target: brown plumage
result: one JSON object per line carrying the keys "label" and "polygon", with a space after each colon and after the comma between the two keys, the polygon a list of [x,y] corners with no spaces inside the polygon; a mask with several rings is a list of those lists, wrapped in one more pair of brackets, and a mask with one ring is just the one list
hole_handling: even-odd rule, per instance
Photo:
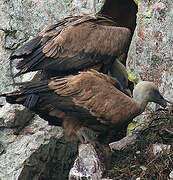
{"label": "brown plumage", "polygon": [[[130,36],[131,34],[129,29],[120,27],[116,27],[114,22],[107,18],[99,16],[78,16],[67,18],[52,24],[47,27],[36,37],[17,50],[11,57],[11,59],[20,58],[24,58],[18,63],[17,67],[20,71],[16,76],[20,75],[27,72],[39,70],[43,70],[50,76],[61,76],[75,73],[81,70],[85,70],[89,68],[95,68],[101,72],[106,73],[115,59],[126,50],[129,45],[130,41]],[[108,25],[101,25],[106,24]]]}
{"label": "brown plumage", "polygon": [[99,14],[113,18],[113,19],[118,25],[122,27],[126,27],[130,29],[132,33],[133,33],[136,26],[136,16],[138,9],[138,8],[134,0],[105,0],[105,2],[103,6],[99,12],[97,13]]}
{"label": "brown plumage", "polygon": [[98,132],[103,133],[112,129],[118,132],[121,128],[123,126],[127,124],[135,117],[142,113],[149,102],[154,102],[166,108],[166,100],[162,97],[157,88],[152,82],[142,82],[137,85],[134,90],[133,98],[130,98],[119,90],[119,82],[105,75],[94,70],[91,71],[83,72],[77,75],[73,75],[63,78],[58,79],[56,78],[50,80],[26,83],[21,83],[19,91],[13,93],[1,95],[6,97],[7,102],[22,104],[34,111],[46,120],[48,120],[51,125],[62,125],[66,131],[68,136],[79,132],[81,127],[86,127]]}
{"label": "brown plumage", "polygon": [[[131,30],[131,35],[130,39],[132,38],[136,25],[136,16],[138,9],[137,5],[135,4],[134,0],[105,0],[105,2],[103,6],[98,14],[102,14],[101,15],[110,17],[121,27],[125,27]],[[125,65],[126,65],[127,53],[128,52],[124,52],[123,55],[123,59],[122,57],[121,62]],[[129,49],[129,45],[128,48],[126,49]]]}
{"label": "brown plumage", "polygon": [[49,25],[34,38],[25,44],[15,52],[14,52],[10,58],[12,60],[17,58],[21,59],[17,66],[19,70],[15,77],[31,71],[43,70],[48,78],[54,76],[61,76],[78,73],[77,72],[92,68],[104,73],[107,73],[112,64],[117,57],[123,53],[127,54],[127,52],[135,25],[137,7],[133,1],[134,0],[106,0],[104,5],[101,10],[96,16],[92,15],[74,16],[63,19]]}

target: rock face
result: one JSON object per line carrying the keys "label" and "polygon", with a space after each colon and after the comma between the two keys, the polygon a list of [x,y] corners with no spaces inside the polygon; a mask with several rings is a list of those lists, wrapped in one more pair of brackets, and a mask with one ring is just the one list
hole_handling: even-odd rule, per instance
{"label": "rock face", "polygon": [[163,94],[168,99],[173,99],[173,95],[172,91],[173,85],[173,42],[172,44],[173,36],[172,32],[173,22],[172,20],[173,16],[173,2],[169,0],[158,0],[148,1],[140,0],[138,4],[139,8],[137,19],[137,25],[135,33],[129,51],[127,64],[129,69],[136,79],[141,80],[147,80],[155,82]]}
{"label": "rock face", "polygon": [[4,180],[21,179],[21,180],[28,179],[58,179],[56,178],[66,179],[68,176],[69,170],[72,166],[78,151],[78,142],[73,142],[67,143],[62,139],[63,133],[61,127],[53,127],[48,125],[47,122],[35,115],[33,119],[33,114],[28,110],[18,105],[12,105],[6,104],[1,108],[0,115],[0,173],[0,179]]}
{"label": "rock face", "polygon": [[[173,95],[172,91],[173,87],[173,42],[173,36],[172,32],[173,22],[172,20],[173,16],[173,2],[170,0],[151,0],[153,1],[139,0],[138,3],[137,26],[134,34],[128,55],[127,66],[131,73],[137,81],[143,80],[147,80],[155,82],[155,83],[166,99],[173,100]],[[145,122],[150,121],[148,114],[150,114],[152,110],[156,110],[157,106],[152,104],[147,112],[147,110],[140,116],[136,118],[136,122],[140,122],[138,127],[141,128],[141,124],[145,126]]]}
{"label": "rock face", "polygon": [[102,174],[104,169],[103,163],[100,161],[97,153],[93,146],[94,145],[88,144],[81,144],[79,147],[79,154],[76,160],[75,160],[73,168],[70,171],[69,176],[69,180],[76,180],[85,178],[88,179],[98,180],[102,178]]}

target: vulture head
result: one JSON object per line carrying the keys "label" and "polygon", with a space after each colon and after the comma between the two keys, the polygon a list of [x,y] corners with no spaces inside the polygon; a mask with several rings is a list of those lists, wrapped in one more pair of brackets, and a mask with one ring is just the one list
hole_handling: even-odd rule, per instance
{"label": "vulture head", "polygon": [[158,104],[164,108],[165,108],[167,104],[167,100],[165,100],[154,83],[152,82],[147,81],[143,81],[139,83],[138,83],[135,88],[133,92],[133,97],[137,103],[141,105],[142,110],[144,110],[144,109],[148,102],[153,102]]}

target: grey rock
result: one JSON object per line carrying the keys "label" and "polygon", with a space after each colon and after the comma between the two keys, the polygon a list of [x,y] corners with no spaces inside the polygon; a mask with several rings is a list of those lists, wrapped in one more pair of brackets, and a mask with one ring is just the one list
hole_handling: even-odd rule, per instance
{"label": "grey rock", "polygon": [[89,144],[81,144],[79,147],[79,154],[74,164],[72,169],[70,171],[69,176],[69,180],[87,179],[94,180],[100,180],[102,177],[102,175],[104,168],[103,164],[99,158],[99,157],[93,145]]}
{"label": "grey rock", "polygon": [[173,179],[173,171],[171,171],[169,175],[170,178]]}
{"label": "grey rock", "polygon": [[115,142],[110,143],[109,145],[112,151],[121,150],[129,145],[131,145],[135,143],[138,136],[137,134],[133,134],[128,136],[127,136],[120,140]]}
{"label": "grey rock", "polygon": [[25,108],[21,105],[12,105],[7,103],[1,108],[0,113],[0,128],[7,127],[24,127],[26,123],[30,121],[33,118],[34,114],[32,112]]}
{"label": "grey rock", "polygon": [[7,179],[18,179],[18,178],[24,167],[24,161],[30,157],[33,153],[39,149],[41,145],[50,143],[49,142],[50,138],[57,135],[62,136],[62,131],[60,130],[56,127],[52,127],[48,126],[46,121],[41,120],[37,115],[33,120],[32,124],[23,129],[20,135],[14,135],[14,129],[12,128],[7,128],[1,129],[0,134],[0,143],[4,145],[4,149],[3,152],[0,157],[0,178],[4,180]]}
{"label": "grey rock", "polygon": [[[26,108],[20,107],[9,106],[5,105],[7,111],[0,114],[1,119],[5,120],[1,123],[0,130],[0,179],[4,180],[9,179],[19,179],[23,180],[25,179],[29,180],[36,179],[55,179],[60,178],[63,180],[67,179],[69,171],[72,166],[75,159],[77,155],[78,142],[72,142],[66,143],[63,139],[63,132],[62,128],[58,127],[48,126],[47,122],[36,116],[29,121],[26,126],[24,115],[28,117],[30,112],[26,112]],[[22,125],[16,128],[16,119],[18,119],[17,125]],[[15,110],[19,110],[17,114]]]}
{"label": "grey rock", "polygon": [[160,154],[164,152],[168,153],[169,154],[171,146],[172,145],[160,144],[153,144],[152,151],[154,155]]}
{"label": "grey rock", "polygon": [[[139,4],[139,11],[137,15],[137,25],[132,41],[128,55],[127,63],[127,67],[130,71],[132,75],[136,78],[137,81],[143,80],[147,80],[152,81],[158,86],[160,91],[166,99],[173,100],[173,95],[172,91],[173,87],[173,56],[172,43],[173,37],[172,33],[173,21],[172,22],[173,16],[173,2],[170,0],[162,1],[158,0],[150,1],[141,0],[138,4]],[[137,130],[141,129],[143,126],[147,126],[148,122],[151,120],[148,115],[151,111],[155,111],[159,106],[152,103],[144,113],[136,118],[134,119],[138,122],[137,125]]]}
{"label": "grey rock", "polygon": [[171,32],[172,31],[173,21],[172,22],[173,14],[172,10],[173,6],[173,2],[169,0],[163,1],[158,0],[152,1],[147,1],[141,0],[140,2],[138,15],[137,16],[137,26],[133,38],[128,55],[128,59],[127,63],[128,67],[133,75],[134,75],[136,79],[141,80],[145,80],[154,81],[160,90],[167,99],[173,99],[173,94],[171,93],[173,86],[172,82],[173,78],[173,57],[172,42],[173,36]]}

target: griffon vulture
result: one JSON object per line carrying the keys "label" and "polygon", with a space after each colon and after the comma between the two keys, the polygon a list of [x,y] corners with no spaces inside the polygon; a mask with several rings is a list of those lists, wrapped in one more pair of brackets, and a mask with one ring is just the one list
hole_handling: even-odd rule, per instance
{"label": "griffon vulture", "polygon": [[124,124],[128,124],[135,117],[142,113],[149,102],[154,102],[165,108],[167,104],[167,100],[164,99],[157,88],[152,82],[144,81],[140,82],[134,89],[132,98],[126,95],[120,91],[119,82],[104,74],[91,69],[90,71],[82,72],[77,75],[72,75],[62,78],[54,78],[47,80],[35,82],[21,83],[18,91],[12,93],[0,95],[6,97],[7,102],[14,104],[22,104],[34,111],[47,121],[52,125],[61,125],[65,129],[67,138],[75,134],[76,134],[86,140],[86,136],[82,133],[81,128],[85,127],[98,132],[101,134],[112,129],[119,131]]}
{"label": "griffon vulture", "polygon": [[52,24],[45,28],[40,34],[20,48],[11,56],[11,60],[17,58],[24,58],[18,63],[17,67],[20,71],[16,76],[20,75],[27,72],[39,70],[44,70],[50,76],[62,76],[75,73],[84,69],[93,68],[105,73],[106,73],[117,56],[121,55],[127,48],[130,42],[130,36],[131,34],[129,29],[120,27],[112,26],[107,26],[99,24],[99,22],[103,23],[104,20],[107,23],[115,23],[107,18],[98,16],[81,16],[79,17],[70,17]]}
{"label": "griffon vulture", "polygon": [[62,76],[71,74],[75,74],[79,71],[86,70],[92,68],[103,73],[107,73],[112,64],[117,57],[124,53],[127,54],[127,52],[136,23],[136,19],[137,5],[131,0],[106,0],[100,12],[96,15],[92,15],[74,16],[63,19],[49,25],[34,38],[25,44],[12,54],[10,58],[12,60],[17,58],[21,59],[17,65],[18,72],[15,77],[28,72],[39,70],[45,71],[47,78],[55,76]]}

